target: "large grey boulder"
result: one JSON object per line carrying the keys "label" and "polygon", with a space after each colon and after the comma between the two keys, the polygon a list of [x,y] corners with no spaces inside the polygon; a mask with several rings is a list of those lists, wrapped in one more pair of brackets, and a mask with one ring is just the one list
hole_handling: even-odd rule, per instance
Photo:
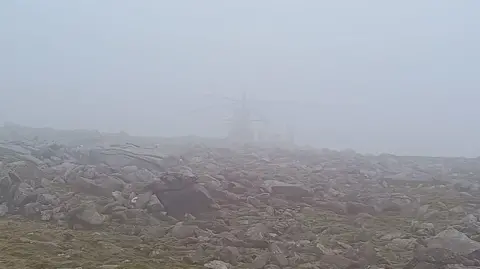
{"label": "large grey boulder", "polygon": [[178,218],[182,218],[187,213],[194,215],[204,212],[210,211],[212,207],[215,203],[214,201],[208,192],[203,186],[199,185],[192,185],[180,190],[169,191],[161,193],[157,193],[157,196],[165,208],[166,212],[171,216]]}
{"label": "large grey boulder", "polygon": [[22,206],[26,204],[31,202],[35,202],[37,198],[37,194],[34,190],[29,184],[23,182],[18,185],[18,187],[15,191],[14,195],[13,200],[14,205],[18,206]]}
{"label": "large grey boulder", "polygon": [[98,212],[94,203],[90,202],[81,205],[75,208],[68,212],[68,216],[71,224],[77,223],[88,226],[97,226],[101,225],[106,221],[106,217]]}
{"label": "large grey boulder", "polygon": [[16,174],[22,181],[27,183],[30,185],[35,187],[40,184],[40,180],[44,177],[44,172],[38,168],[36,164],[32,162],[26,161],[19,161],[17,162],[9,163],[6,167],[8,170]]}
{"label": "large grey boulder", "polygon": [[453,228],[448,228],[435,236],[427,240],[428,248],[440,248],[447,249],[461,255],[466,255],[471,253],[480,249],[480,242],[475,241],[471,239],[466,235]]}
{"label": "large grey boulder", "polygon": [[72,185],[77,191],[92,195],[110,197],[112,194],[112,192],[118,191],[123,189],[124,183],[116,178],[110,177],[104,177],[98,178],[94,180],[78,176],[67,182]]}

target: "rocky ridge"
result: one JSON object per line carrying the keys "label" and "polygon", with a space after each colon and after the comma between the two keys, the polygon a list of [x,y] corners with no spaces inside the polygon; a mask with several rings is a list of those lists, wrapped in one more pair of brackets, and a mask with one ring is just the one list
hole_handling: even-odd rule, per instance
{"label": "rocky ridge", "polygon": [[[95,136],[88,132],[83,137],[53,143],[34,137],[0,143],[0,229],[6,232],[2,238],[8,242],[2,253],[0,267],[11,268],[25,268],[325,268],[480,268],[480,215],[479,160],[462,158],[401,157],[391,155],[367,156],[348,151],[266,148],[255,146],[230,147],[185,143],[173,146],[159,145],[150,141],[143,143],[130,137]],[[19,250],[30,255],[27,260],[15,255]]]}

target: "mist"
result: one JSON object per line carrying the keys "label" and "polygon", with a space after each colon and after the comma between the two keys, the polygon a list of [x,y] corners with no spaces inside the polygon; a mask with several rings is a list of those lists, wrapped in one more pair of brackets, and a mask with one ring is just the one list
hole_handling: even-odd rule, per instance
{"label": "mist", "polygon": [[480,152],[479,93],[480,34],[479,1],[473,1],[333,1],[134,1],[68,1],[50,0],[46,1],[5,1],[0,4],[0,120],[36,127],[97,129],[108,132],[124,131],[134,135],[178,136],[183,135],[224,136],[227,128],[224,119],[231,114],[231,104],[222,97],[239,99],[243,91],[247,92],[252,111],[265,117],[275,125],[294,124],[296,143],[338,149],[351,148],[360,152],[386,152],[405,155],[479,156]]}

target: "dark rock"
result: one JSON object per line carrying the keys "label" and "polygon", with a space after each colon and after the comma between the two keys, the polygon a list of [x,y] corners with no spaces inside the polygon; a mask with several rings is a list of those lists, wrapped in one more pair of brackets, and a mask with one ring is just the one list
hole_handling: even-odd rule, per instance
{"label": "dark rock", "polygon": [[159,194],[159,193],[156,194],[159,199],[164,206],[167,213],[172,216],[176,218],[181,218],[187,213],[194,215],[198,215],[200,213],[210,211],[212,210],[212,205],[214,205],[214,201],[211,197],[207,190],[203,186],[197,185],[193,185],[183,189],[175,191],[170,191]]}

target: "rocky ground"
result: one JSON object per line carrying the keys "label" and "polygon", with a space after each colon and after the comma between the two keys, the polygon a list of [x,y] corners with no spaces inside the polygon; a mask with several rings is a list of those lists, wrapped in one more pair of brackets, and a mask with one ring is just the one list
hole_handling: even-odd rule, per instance
{"label": "rocky ground", "polygon": [[350,151],[339,152],[330,150],[262,148],[258,146],[228,147],[188,141],[160,144],[150,138],[133,138],[125,134],[111,135],[88,132],[22,128],[9,126],[0,129],[0,135],[5,141],[0,144],[0,268],[252,268],[256,269],[297,268],[409,268],[480,268],[480,187],[479,182],[480,160],[460,158],[401,157],[392,155],[366,156]]}

